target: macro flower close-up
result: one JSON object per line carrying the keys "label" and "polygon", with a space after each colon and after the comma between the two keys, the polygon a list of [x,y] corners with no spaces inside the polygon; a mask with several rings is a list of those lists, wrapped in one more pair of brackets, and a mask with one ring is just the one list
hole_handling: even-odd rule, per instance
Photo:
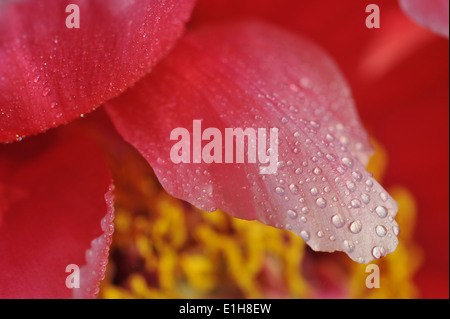
{"label": "macro flower close-up", "polygon": [[[449,276],[449,0],[382,0],[376,1],[276,0],[0,0],[0,299],[118,298],[163,299],[349,299],[448,298]],[[179,306],[180,314],[190,310]]]}

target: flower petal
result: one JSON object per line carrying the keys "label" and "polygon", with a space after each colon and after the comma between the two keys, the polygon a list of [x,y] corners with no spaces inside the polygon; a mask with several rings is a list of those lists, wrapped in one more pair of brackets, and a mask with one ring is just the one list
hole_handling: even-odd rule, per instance
{"label": "flower petal", "polygon": [[[139,150],[150,163],[165,189],[175,196],[188,201],[202,209],[212,211],[220,208],[237,217],[245,219],[256,219],[273,226],[290,229],[304,238],[313,249],[325,251],[346,251],[352,259],[365,263],[395,250],[397,243],[397,225],[394,219],[398,206],[363,167],[371,151],[366,135],[359,122],[349,90],[337,67],[323,51],[307,40],[267,25],[255,22],[226,24],[199,30],[184,37],[171,54],[159,64],[155,70],[124,95],[107,103],[107,110],[121,135]],[[169,156],[175,141],[170,140],[171,130],[180,127],[192,132],[194,120],[201,120],[202,129],[213,127],[223,133],[226,128],[279,128],[277,171],[276,175],[261,175],[257,164],[187,163],[174,164]]]}
{"label": "flower petal", "polygon": [[91,111],[107,100],[118,95],[150,71],[157,61],[168,52],[177,38],[181,35],[195,0],[170,0],[158,1],[154,0],[134,1],[112,0],[81,0],[76,2],[79,8],[80,28],[66,28],[66,20],[73,11],[65,12],[70,1],[48,0],[46,1],[11,1],[1,4],[0,17],[0,142],[8,142],[45,131],[52,127],[64,124]]}
{"label": "flower petal", "polygon": [[[108,188],[111,183],[110,173],[97,146],[71,125],[19,143],[0,146],[0,256],[0,298],[70,298],[73,290],[66,287],[66,266],[73,264],[81,266],[81,288],[72,288],[82,297],[94,297],[98,284],[104,273],[110,241],[112,213],[111,198]],[[87,276],[84,269],[97,272],[95,276]],[[88,250],[94,238],[90,252]],[[82,267],[87,262],[87,266]]]}
{"label": "flower petal", "polygon": [[427,27],[436,33],[449,38],[449,0],[399,0],[400,6],[408,16],[420,25]]}

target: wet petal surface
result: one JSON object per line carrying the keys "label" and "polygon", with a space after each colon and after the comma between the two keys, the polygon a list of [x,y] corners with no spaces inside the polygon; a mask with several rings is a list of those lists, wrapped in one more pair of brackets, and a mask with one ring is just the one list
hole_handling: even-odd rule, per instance
{"label": "wet petal surface", "polygon": [[[307,40],[267,25],[254,22],[213,26],[190,33],[158,67],[126,94],[107,104],[107,110],[120,133],[145,156],[154,169],[163,186],[174,196],[184,199],[205,210],[212,211],[220,208],[239,218],[256,219],[276,227],[290,229],[305,240],[313,249],[324,251],[345,251],[354,260],[365,263],[394,251],[398,243],[395,216],[398,206],[364,168],[371,151],[366,134],[360,124],[349,89],[335,64],[323,51]],[[267,140],[271,128],[278,128],[276,174],[260,174],[260,168],[267,165],[255,163],[191,163],[174,164],[169,154],[176,141],[170,139],[171,131],[177,128],[184,128],[193,135],[195,120],[200,120],[202,129],[215,128],[224,134],[226,128],[266,128]],[[226,152],[223,141],[221,148]]]}
{"label": "wet petal surface", "polygon": [[80,28],[66,28],[66,18],[72,23],[71,15],[75,13],[72,9],[66,12],[66,8],[71,1],[48,0],[46,1],[10,1],[0,4],[0,142],[8,142],[45,131],[51,128],[68,122],[90,112],[107,100],[118,95],[150,71],[157,61],[166,54],[183,31],[193,5],[193,0],[135,1],[110,0],[78,1]]}

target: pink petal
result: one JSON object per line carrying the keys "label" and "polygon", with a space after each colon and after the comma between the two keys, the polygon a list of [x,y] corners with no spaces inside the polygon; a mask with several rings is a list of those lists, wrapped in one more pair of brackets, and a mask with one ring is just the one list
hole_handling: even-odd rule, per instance
{"label": "pink petal", "polygon": [[[113,215],[110,190],[111,175],[97,146],[72,125],[37,137],[33,137],[17,144],[0,146],[0,298],[70,298],[74,294],[83,297],[95,297],[99,282],[102,278],[108,255]],[[66,266],[76,263],[81,269],[81,287],[70,289],[66,287],[66,278],[71,272],[66,273]]]}
{"label": "pink petal", "polygon": [[8,1],[4,4],[0,4],[0,142],[12,141],[30,135],[45,131],[52,127],[64,124],[93,110],[107,100],[118,95],[150,71],[159,59],[167,53],[184,29],[184,25],[190,14],[194,0],[152,0],[134,1],[112,0],[80,0],[76,2],[80,10],[80,28],[66,28],[66,19],[72,11],[66,13],[66,7],[72,1],[47,0],[45,1]]}
{"label": "pink petal", "polygon": [[[353,260],[366,263],[377,257],[394,251],[397,244],[397,225],[394,219],[398,206],[363,167],[371,150],[366,134],[360,124],[349,89],[335,64],[322,50],[307,40],[261,23],[251,22],[229,25],[221,25],[196,31],[185,36],[171,54],[157,66],[153,72],[125,94],[107,104],[107,109],[116,127],[123,137],[138,149],[149,162],[166,190],[175,196],[188,201],[204,210],[213,211],[220,208],[239,218],[256,219],[273,226],[290,229],[304,238],[314,250],[329,251],[346,251]],[[169,140],[171,131],[177,127],[186,128],[192,135],[193,123],[197,119],[201,120],[202,130],[211,127],[217,128],[223,133],[226,128],[279,128],[279,159],[277,175],[260,175],[258,164],[204,164],[174,164],[170,158],[171,147],[177,142]]]}
{"label": "pink petal", "polygon": [[400,5],[407,15],[416,22],[421,25],[427,27],[436,33],[449,38],[449,0],[399,0]]}

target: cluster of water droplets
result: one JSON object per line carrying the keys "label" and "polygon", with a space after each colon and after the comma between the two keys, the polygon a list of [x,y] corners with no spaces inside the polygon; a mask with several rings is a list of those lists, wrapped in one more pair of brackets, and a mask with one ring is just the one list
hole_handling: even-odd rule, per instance
{"label": "cluster of water droplets", "polygon": [[[276,185],[273,189],[275,195],[281,198],[279,207],[286,207],[286,218],[277,218],[276,211],[270,210],[269,222],[275,226],[288,229],[297,233],[316,250],[344,250],[354,259],[362,263],[382,257],[394,250],[398,242],[395,237],[399,234],[399,229],[394,219],[397,209],[397,205],[365,169],[355,156],[355,150],[363,151],[362,142],[354,142],[346,126],[331,117],[323,116],[320,121],[320,105],[312,109],[306,100],[303,105],[281,106],[280,131],[285,133],[284,138],[285,147],[280,147],[280,160],[277,174],[265,178],[265,182]],[[304,80],[299,84],[289,84],[289,89],[301,95],[303,85],[312,82]],[[366,245],[372,245],[369,249]]]}

